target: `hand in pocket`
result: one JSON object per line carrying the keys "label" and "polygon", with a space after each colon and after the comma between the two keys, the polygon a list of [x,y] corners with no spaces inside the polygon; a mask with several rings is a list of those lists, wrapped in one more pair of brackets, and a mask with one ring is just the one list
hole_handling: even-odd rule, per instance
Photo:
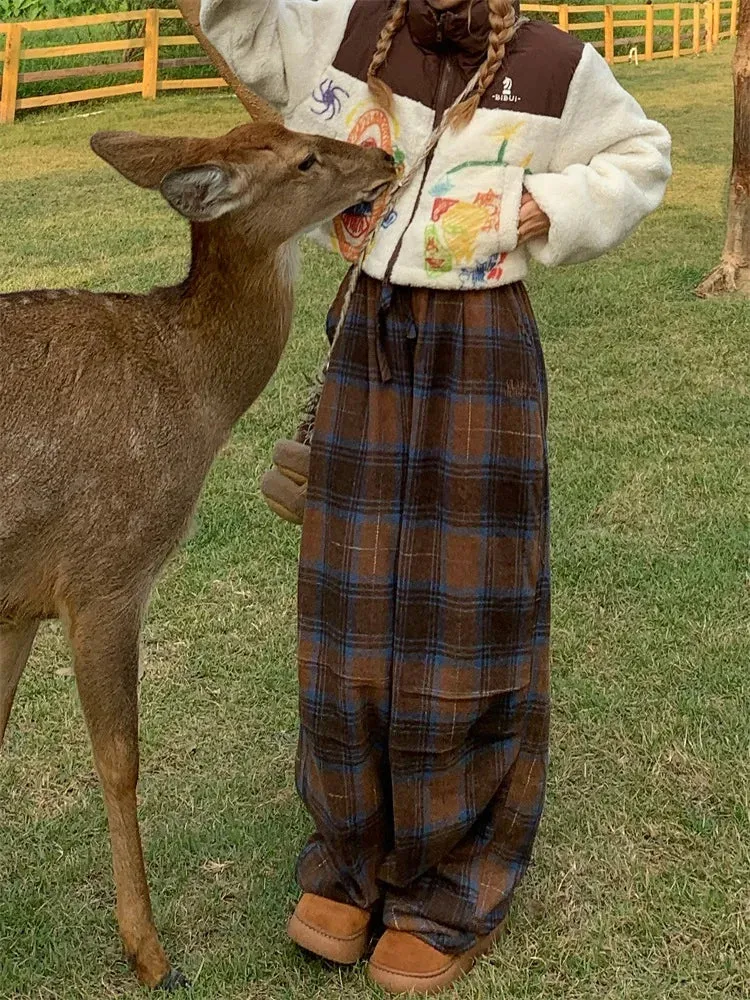
{"label": "hand in pocket", "polygon": [[519,245],[533,239],[544,237],[548,234],[551,226],[550,219],[542,210],[538,204],[528,192],[524,192],[521,202],[518,233],[518,241]]}

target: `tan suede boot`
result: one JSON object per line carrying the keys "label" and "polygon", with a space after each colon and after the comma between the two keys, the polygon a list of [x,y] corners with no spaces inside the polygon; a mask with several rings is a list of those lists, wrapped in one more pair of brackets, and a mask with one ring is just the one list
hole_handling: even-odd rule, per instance
{"label": "tan suede boot", "polygon": [[410,993],[426,995],[443,990],[472,969],[478,957],[489,951],[502,932],[503,924],[491,934],[478,940],[474,948],[461,954],[447,955],[432,947],[415,935],[390,929],[386,930],[377,945],[369,961],[368,970],[370,978],[388,992],[393,994]]}
{"label": "tan suede boot", "polygon": [[261,484],[261,491],[270,509],[279,516],[293,524],[302,524],[306,499],[307,482],[309,471],[310,447],[295,440],[280,440],[275,446],[273,456],[274,467],[264,474]]}
{"label": "tan suede boot", "polygon": [[327,960],[341,964],[354,964],[365,956],[369,942],[371,914],[367,911],[310,893],[304,893],[289,921],[287,930],[289,937],[301,947]]}

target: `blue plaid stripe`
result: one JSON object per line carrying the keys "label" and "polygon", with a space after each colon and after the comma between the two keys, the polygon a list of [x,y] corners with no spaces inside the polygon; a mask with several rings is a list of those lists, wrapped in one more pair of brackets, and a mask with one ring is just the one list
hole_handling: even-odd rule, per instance
{"label": "blue plaid stripe", "polygon": [[[516,285],[485,292],[444,292],[383,286],[363,276],[332,359],[317,413],[299,574],[299,654],[301,725],[297,786],[316,823],[316,832],[300,856],[299,877],[304,889],[370,909],[383,902],[385,924],[417,934],[445,952],[464,951],[504,919],[516,885],[528,865],[543,805],[548,741],[548,690],[549,582],[545,372],[537,333],[524,288]],[[337,302],[329,319],[329,333],[337,321]]]}

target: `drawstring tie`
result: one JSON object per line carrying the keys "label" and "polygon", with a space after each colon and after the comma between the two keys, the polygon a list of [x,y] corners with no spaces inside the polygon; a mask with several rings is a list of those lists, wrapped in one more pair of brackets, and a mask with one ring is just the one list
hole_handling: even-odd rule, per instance
{"label": "drawstring tie", "polygon": [[410,302],[404,301],[407,297],[399,294],[392,284],[383,284],[381,288],[378,308],[376,329],[368,331],[370,347],[376,363],[380,380],[385,383],[391,381],[392,373],[386,349],[388,326],[388,316],[395,308],[403,313],[399,318],[401,322],[406,328],[405,336],[407,340],[415,340],[417,336],[417,327],[412,311]]}
{"label": "drawstring tie", "polygon": [[392,375],[385,346],[387,335],[387,316],[391,309],[393,301],[393,288],[389,283],[381,286],[375,329],[369,331],[368,335],[371,340],[381,382],[390,382]]}

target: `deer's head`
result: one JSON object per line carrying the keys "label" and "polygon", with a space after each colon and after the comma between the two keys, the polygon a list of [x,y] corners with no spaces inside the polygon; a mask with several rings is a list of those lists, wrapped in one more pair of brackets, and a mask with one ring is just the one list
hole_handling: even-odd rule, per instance
{"label": "deer's head", "polygon": [[357,203],[374,199],[396,176],[392,157],[378,148],[364,148],[322,137],[292,132],[278,122],[260,122],[237,127],[224,136],[212,139],[157,137],[128,132],[98,132],[91,138],[92,149],[130,181],[144,188],[157,189],[180,214],[194,223],[210,223],[226,218],[252,242],[271,247]]}

